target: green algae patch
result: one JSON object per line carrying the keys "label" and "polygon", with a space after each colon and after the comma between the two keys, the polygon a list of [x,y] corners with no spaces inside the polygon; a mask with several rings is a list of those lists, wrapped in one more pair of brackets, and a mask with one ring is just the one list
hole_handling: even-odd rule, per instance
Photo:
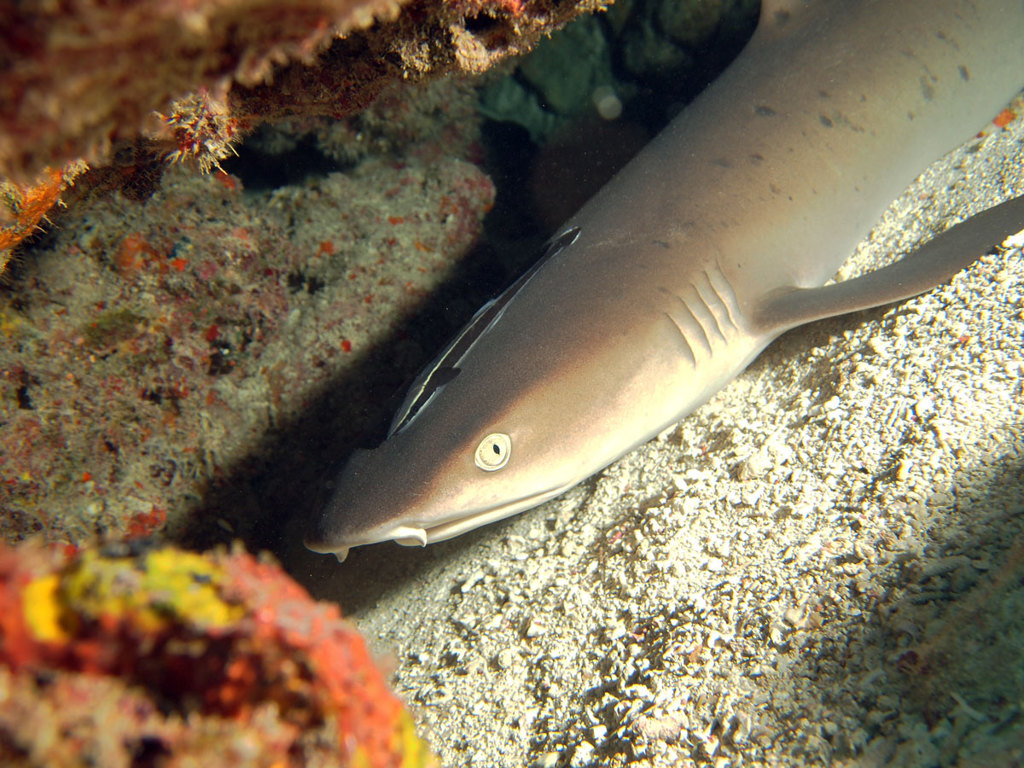
{"label": "green algae patch", "polygon": [[125,340],[135,335],[137,324],[143,320],[142,316],[128,308],[123,307],[102,312],[86,325],[83,329],[83,337],[88,348],[104,348]]}

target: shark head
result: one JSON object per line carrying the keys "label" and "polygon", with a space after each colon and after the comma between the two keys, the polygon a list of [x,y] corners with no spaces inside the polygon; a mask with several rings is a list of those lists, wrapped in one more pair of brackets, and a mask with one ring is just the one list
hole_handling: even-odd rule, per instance
{"label": "shark head", "polygon": [[[389,541],[409,546],[422,546],[452,537],[543,503],[578,482],[587,472],[570,462],[558,462],[543,441],[547,433],[535,429],[529,415],[521,413],[492,420],[468,418],[466,413],[448,413],[444,402],[433,402],[428,412],[373,450],[356,450],[336,481],[329,503],[317,514],[307,535],[306,546],[314,551],[334,554],[342,561],[352,547]],[[448,393],[457,410],[456,394]]]}
{"label": "shark head", "polygon": [[419,546],[446,539],[535,506],[563,492],[598,468],[585,453],[565,455],[561,441],[551,437],[563,430],[578,432],[587,406],[572,395],[571,387],[552,394],[550,384],[562,376],[561,355],[535,343],[536,334],[526,333],[514,318],[523,308],[505,313],[539,268],[575,243],[580,229],[571,227],[553,240],[540,262],[497,299],[486,304],[452,342],[414,381],[383,443],[372,451],[356,450],[337,479],[330,502],[314,517],[305,543],[310,549],[344,558],[351,547],[392,540],[404,545]]}

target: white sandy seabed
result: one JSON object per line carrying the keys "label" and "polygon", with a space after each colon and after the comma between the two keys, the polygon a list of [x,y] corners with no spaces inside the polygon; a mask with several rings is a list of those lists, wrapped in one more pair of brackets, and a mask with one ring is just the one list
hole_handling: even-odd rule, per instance
{"label": "white sandy seabed", "polygon": [[[798,328],[770,346],[751,367],[690,418],[562,497],[502,524],[420,551],[386,545],[353,552],[319,593],[344,592],[347,574],[371,561],[380,569],[380,592],[353,616],[379,652],[394,659],[394,682],[446,766],[525,766],[1010,765],[1024,757],[1024,265],[1019,245],[986,257],[939,289],[902,305]],[[934,230],[1024,190],[1021,120],[1008,129],[974,142],[932,167],[892,208],[843,271],[846,277],[906,252]]]}

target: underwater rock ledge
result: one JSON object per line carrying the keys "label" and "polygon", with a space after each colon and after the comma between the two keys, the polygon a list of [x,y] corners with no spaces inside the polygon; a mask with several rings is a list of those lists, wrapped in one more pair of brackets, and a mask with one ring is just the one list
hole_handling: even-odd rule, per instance
{"label": "underwater rock ledge", "polygon": [[455,72],[479,73],[506,56],[527,51],[539,38],[579,14],[604,6],[600,0],[471,0],[402,2],[398,0],[312,0],[286,4],[257,0],[204,0],[198,3],[165,3],[158,0],[122,0],[105,3],[90,1],[71,4],[19,3],[0,29],[0,177],[28,185],[47,167],[58,168],[73,160],[104,164],[115,147],[144,136],[160,140],[168,154],[225,157],[227,144],[261,122],[287,115],[344,115],[365,107],[387,83]]}

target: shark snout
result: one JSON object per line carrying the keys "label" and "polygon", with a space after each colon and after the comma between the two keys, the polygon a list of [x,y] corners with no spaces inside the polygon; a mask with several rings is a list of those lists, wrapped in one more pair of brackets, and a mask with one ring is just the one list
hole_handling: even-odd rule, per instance
{"label": "shark snout", "polygon": [[315,513],[310,521],[305,540],[306,547],[318,553],[333,553],[342,561],[349,548],[393,540],[408,546],[423,546],[428,540],[422,524],[408,522],[420,516],[415,511],[421,507],[424,484],[415,472],[401,471],[390,463],[391,446],[387,444],[376,450],[356,450],[338,477],[327,504]]}

